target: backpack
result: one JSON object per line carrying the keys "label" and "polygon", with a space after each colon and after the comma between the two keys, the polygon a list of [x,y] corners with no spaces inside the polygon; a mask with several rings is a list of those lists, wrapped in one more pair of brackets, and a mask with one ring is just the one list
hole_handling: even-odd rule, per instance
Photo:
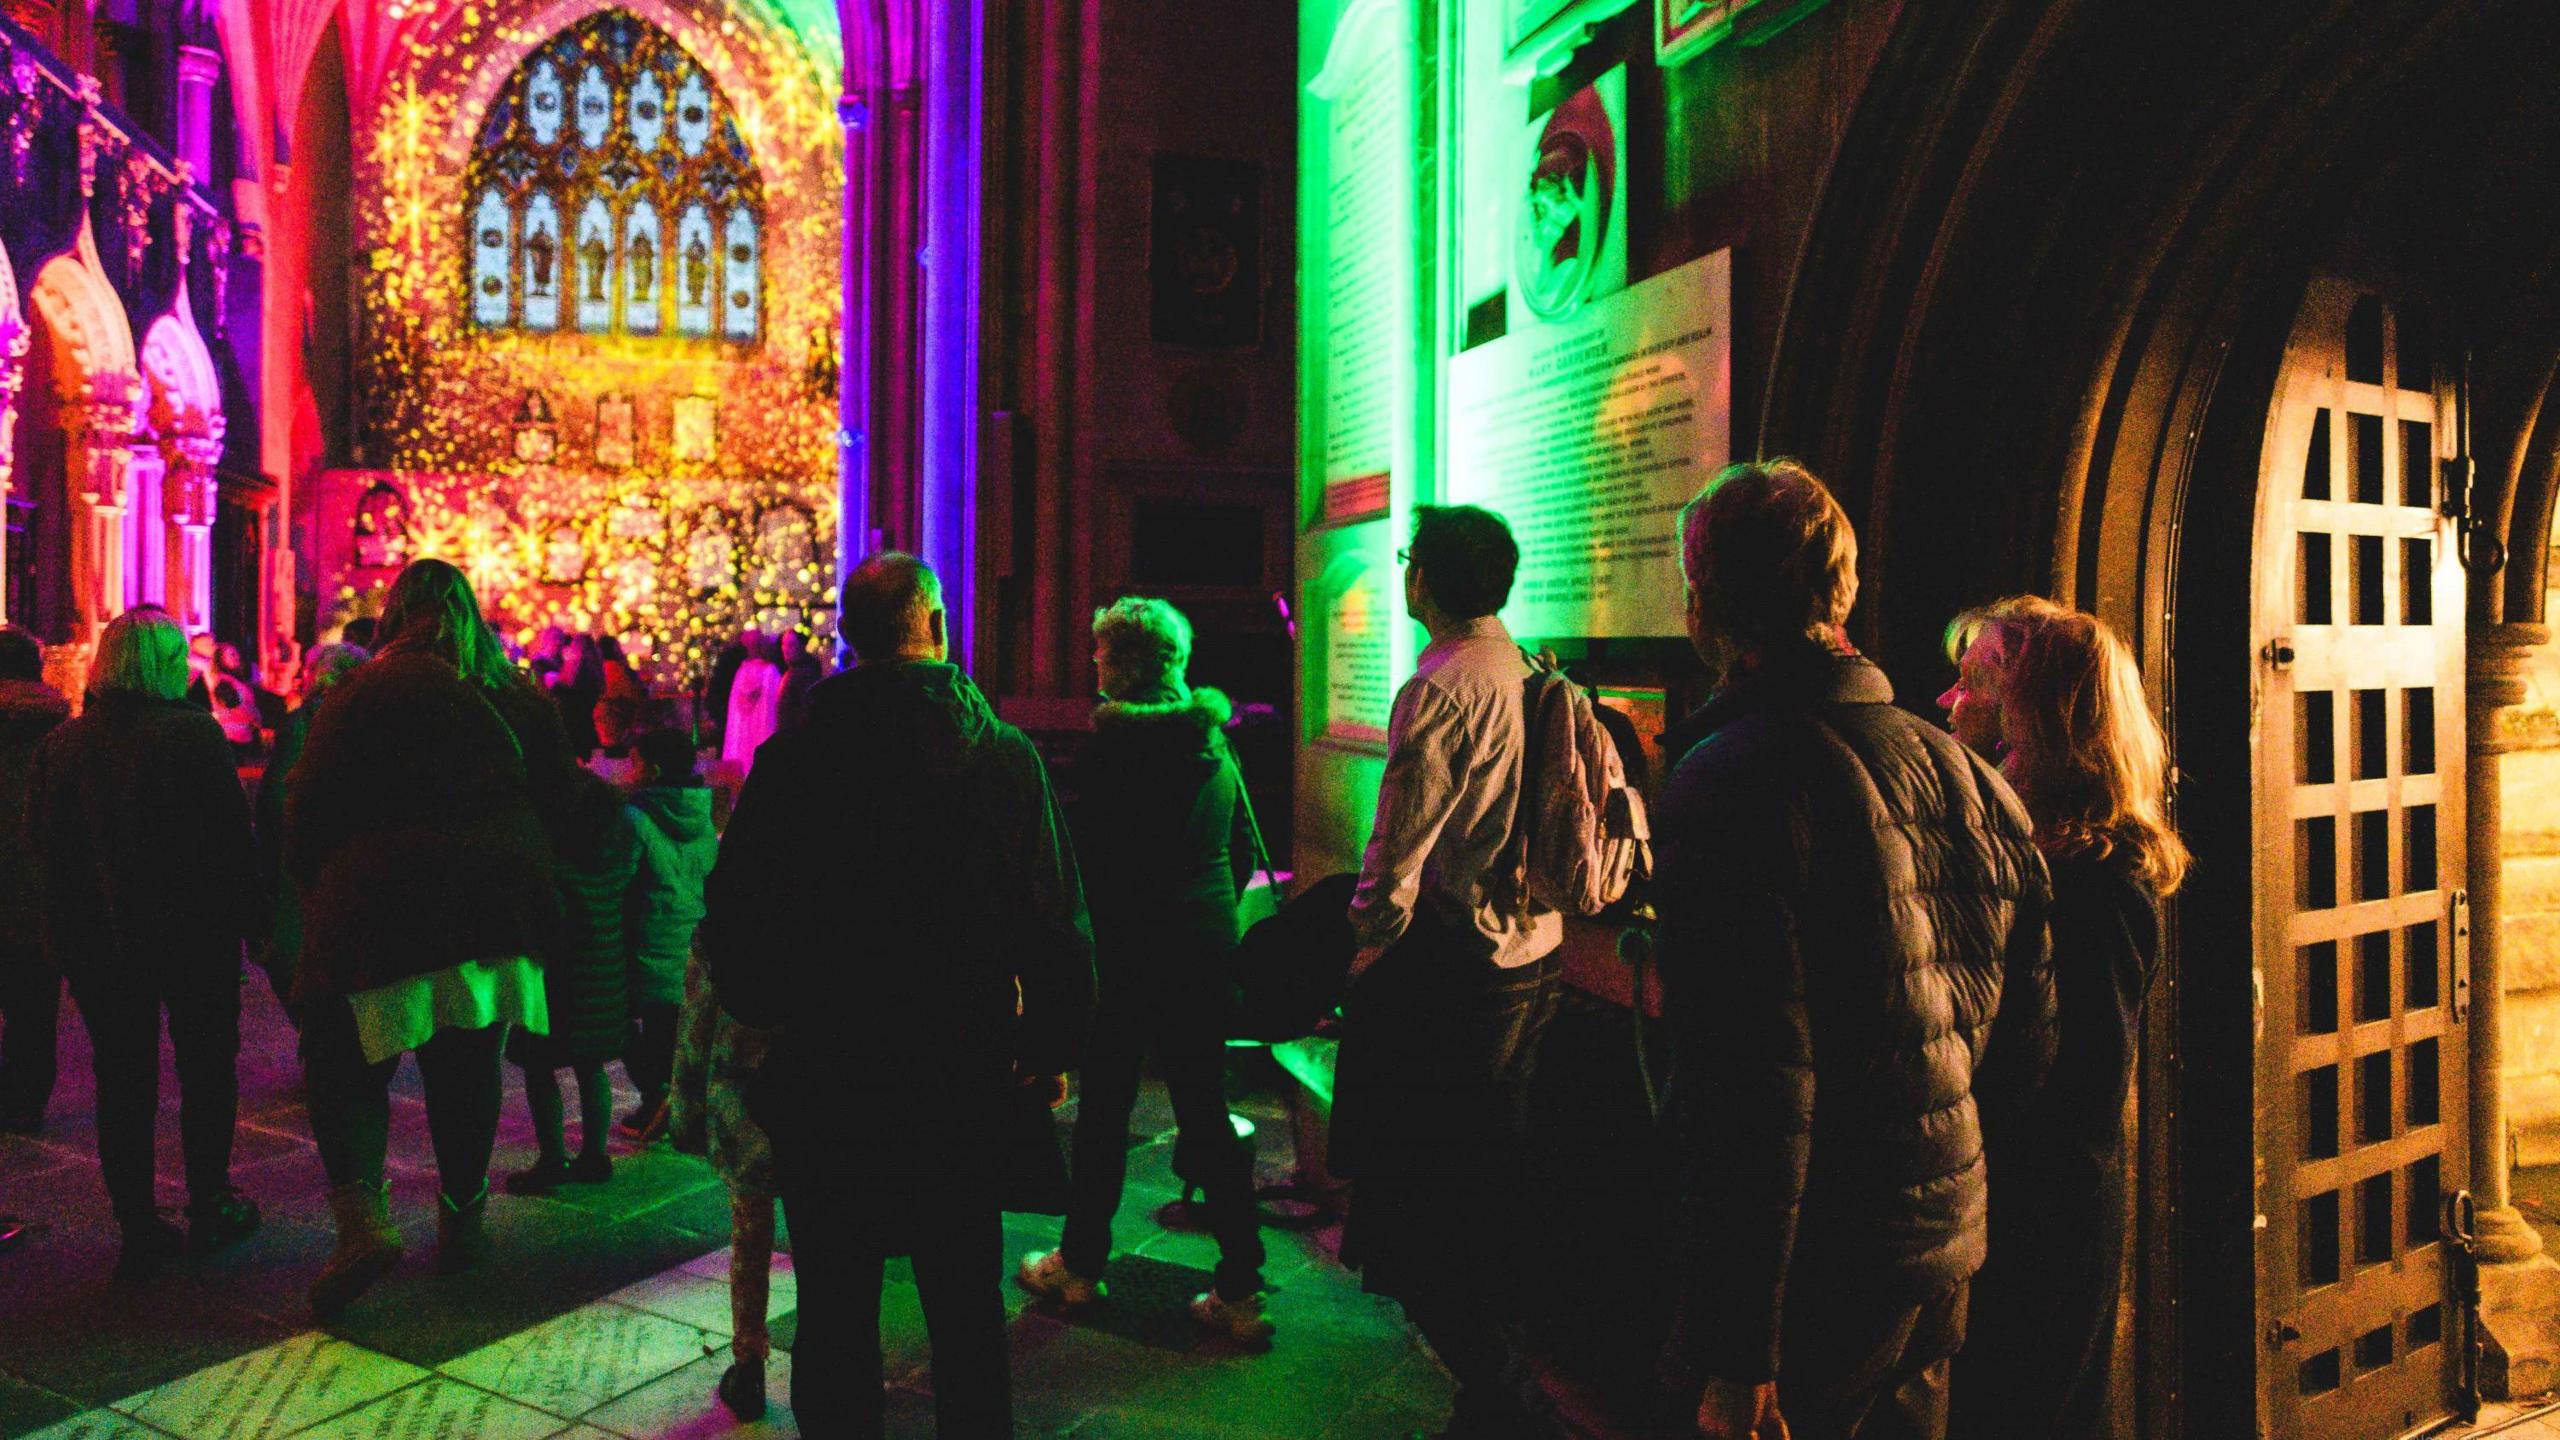
{"label": "backpack", "polygon": [[1513,914],[1542,909],[1580,916],[1599,915],[1625,896],[1633,882],[1650,874],[1649,820],[1642,797],[1631,785],[1615,739],[1598,718],[1595,700],[1551,659],[1522,652],[1532,671],[1523,686],[1524,764],[1519,804],[1511,838],[1497,867],[1495,895]]}

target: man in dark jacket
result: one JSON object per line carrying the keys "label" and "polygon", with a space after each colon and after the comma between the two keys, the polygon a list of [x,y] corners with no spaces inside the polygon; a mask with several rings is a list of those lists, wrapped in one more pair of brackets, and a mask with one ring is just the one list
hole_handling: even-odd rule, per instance
{"label": "man in dark jacket", "polygon": [[28,769],[38,741],[69,717],[68,700],[42,681],[42,647],[30,633],[16,626],[0,626],[0,915],[21,917],[19,923],[0,925],[0,1132],[33,1133],[40,1130],[56,1078],[56,1045],[62,978],[43,960],[36,927],[23,919],[37,914],[32,848],[24,824]]}
{"label": "man in dark jacket", "polygon": [[1665,740],[1678,761],[1657,816],[1659,949],[1675,1052],[1669,1114],[1682,1168],[1674,1329],[1662,1361],[1669,1406],[1715,1439],[1936,1440],[1945,1434],[1947,1362],[1962,1342],[1968,1281],[1985,1257],[1984,1121],[2030,1093],[2051,1054],[2054,996],[2046,958],[2047,879],[2022,808],[1993,769],[1936,728],[1895,707],[1886,677],[1848,644],[1841,628],[1856,593],[1855,542],[1845,513],[1816,478],[1791,461],[1730,467],[1681,516],[1691,639],[1723,681],[1705,708]]}
{"label": "man in dark jacket", "polygon": [[800,1286],[793,1410],[809,1434],[879,1436],[883,1423],[878,1308],[884,1258],[910,1252],[932,1343],[938,1430],[944,1437],[1012,1434],[998,1201],[1001,1140],[1007,1118],[1058,1093],[1081,1048],[1094,985],[1091,939],[1075,863],[1040,755],[948,660],[939,580],[921,560],[890,552],[865,561],[844,582],[842,628],[860,663],[812,690],[808,722],[765,743],[721,845],[698,935],[722,1007],[744,1024],[780,1027],[751,1110],[772,1138]]}

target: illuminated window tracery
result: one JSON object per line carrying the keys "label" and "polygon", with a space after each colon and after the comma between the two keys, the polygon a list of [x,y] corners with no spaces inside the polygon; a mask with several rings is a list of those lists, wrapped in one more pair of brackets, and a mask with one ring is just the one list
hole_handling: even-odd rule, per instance
{"label": "illuminated window tracery", "polygon": [[624,11],[592,14],[534,51],[493,100],[472,157],[466,189],[471,320],[482,329],[680,337],[752,343],[761,338],[763,188],[734,116],[699,64],[665,33]]}

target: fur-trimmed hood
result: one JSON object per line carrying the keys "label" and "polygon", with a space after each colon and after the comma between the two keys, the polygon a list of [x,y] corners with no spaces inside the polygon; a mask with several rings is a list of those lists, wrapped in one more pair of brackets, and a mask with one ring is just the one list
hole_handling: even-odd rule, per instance
{"label": "fur-trimmed hood", "polygon": [[1198,687],[1158,700],[1104,701],[1096,706],[1093,715],[1097,731],[1129,727],[1181,726],[1203,731],[1221,731],[1233,718],[1233,707],[1227,697],[1216,688]]}

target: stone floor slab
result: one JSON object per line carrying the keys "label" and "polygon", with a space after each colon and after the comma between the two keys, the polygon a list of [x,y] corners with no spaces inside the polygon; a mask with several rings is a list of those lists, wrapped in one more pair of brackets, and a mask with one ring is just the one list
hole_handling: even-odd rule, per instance
{"label": "stone floor slab", "polygon": [[172,1440],[167,1434],[111,1410],[95,1410],[71,1418],[24,1436],[21,1440]]}
{"label": "stone floor slab", "polygon": [[[613,1302],[690,1325],[726,1338],[734,1333],[729,1284],[725,1278],[715,1279],[682,1269],[628,1286],[605,1297]],[[785,1271],[774,1277],[766,1311],[768,1324],[796,1309],[796,1288],[791,1273]]]}
{"label": "stone floor slab", "polygon": [[425,1370],[317,1332],[299,1335],[118,1401],[114,1408],[186,1440],[276,1440],[420,1380]]}
{"label": "stone floor slab", "polygon": [[701,1329],[611,1303],[594,1303],[440,1366],[442,1373],[572,1420],[691,1363],[719,1348],[723,1338],[707,1336]]}
{"label": "stone floor slab", "polygon": [[444,1376],[433,1376],[297,1434],[294,1440],[492,1440],[544,1440],[558,1432],[562,1418]]}

